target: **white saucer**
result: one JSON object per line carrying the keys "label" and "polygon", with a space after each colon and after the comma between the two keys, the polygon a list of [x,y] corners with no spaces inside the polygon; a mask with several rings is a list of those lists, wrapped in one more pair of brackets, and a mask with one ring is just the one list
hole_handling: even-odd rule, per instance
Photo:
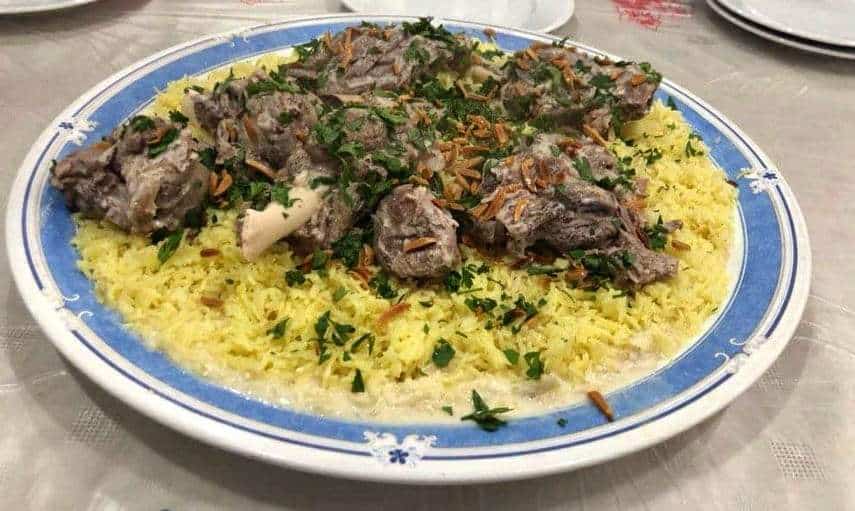
{"label": "white saucer", "polygon": [[745,30],[771,41],[808,52],[855,60],[855,48],[825,44],[798,37],[792,36],[772,30],[744,18],[729,10],[717,0],[706,0],[711,9],[728,21]]}
{"label": "white saucer", "polygon": [[748,20],[778,32],[822,43],[855,48],[855,2],[849,0],[717,0],[721,5]]}
{"label": "white saucer", "polygon": [[493,0],[488,3],[481,1],[469,2],[458,0],[432,0],[428,2],[421,0],[342,0],[342,5],[355,12],[367,12],[375,14],[418,16],[432,16],[438,18],[463,19],[490,25],[510,26],[540,32],[548,32],[559,28],[571,18],[575,9],[575,0]]}
{"label": "white saucer", "polygon": [[0,14],[19,14],[40,12],[58,10],[91,3],[97,0],[0,0]]}

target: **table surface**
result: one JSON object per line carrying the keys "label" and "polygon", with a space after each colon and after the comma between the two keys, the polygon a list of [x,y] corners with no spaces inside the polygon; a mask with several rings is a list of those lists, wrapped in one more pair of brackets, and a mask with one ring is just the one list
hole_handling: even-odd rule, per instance
{"label": "table surface", "polygon": [[[724,510],[855,509],[855,341],[855,237],[849,223],[855,216],[855,147],[849,130],[855,117],[855,63],[810,55],[762,41],[718,18],[703,2],[686,0],[578,0],[575,18],[555,32],[625,57],[653,61],[665,75],[698,94],[744,128],[779,165],[805,212],[813,246],[814,274],[806,313],[790,346],[760,381],[722,412],[698,426],[662,444],[618,460],[576,472],[528,481],[465,487],[413,488],[338,480],[273,467],[203,445],[151,421],[105,393],[62,359],[35,325],[13,285],[4,248],[0,252],[0,498],[3,509],[345,509],[349,511],[407,506],[420,509],[719,509]],[[11,121],[0,138],[0,190],[7,190],[29,147],[50,120],[79,95],[105,77],[154,52],[201,35],[270,20],[340,10],[337,0],[107,0],[58,13],[0,18],[0,113]]]}

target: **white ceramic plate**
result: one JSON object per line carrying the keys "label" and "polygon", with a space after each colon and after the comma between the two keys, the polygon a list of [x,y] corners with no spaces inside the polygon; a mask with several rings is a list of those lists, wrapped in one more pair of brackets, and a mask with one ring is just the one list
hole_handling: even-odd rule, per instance
{"label": "white ceramic plate", "polygon": [[851,0],[718,0],[722,5],[746,19],[776,31],[789,35],[808,39],[826,44],[855,47],[855,1]]}
{"label": "white ceramic plate", "polygon": [[[70,244],[75,228],[61,193],[49,185],[51,160],[62,158],[80,146],[93,143],[145,107],[171,81],[271,51],[278,51],[365,21],[383,23],[401,20],[393,17],[348,15],[265,24],[238,32],[204,37],[166,50],[130,66],[93,87],[49,124],[22,164],[8,196],[6,229],[8,254],[16,284],[30,312],[64,356],[105,389],[148,416],[189,435],[225,449],[294,468],[336,476],[394,482],[438,484],[509,480],[560,472],[608,460],[660,442],[702,421],[735,399],[772,364],[790,340],[806,303],[810,277],[810,248],[804,220],[789,187],[768,157],[734,124],[690,92],[665,79],[656,98],[671,102],[708,145],[712,158],[739,187],[734,253],[736,278],[729,297],[699,336],[665,366],[607,395],[617,419],[609,424],[587,401],[510,420],[507,426],[489,435],[468,422],[399,423],[323,417],[254,400],[183,370],[123,326],[120,316],[97,302],[91,282],[76,268],[78,255]],[[536,41],[549,43],[557,39],[514,29],[494,27],[499,48],[516,52]],[[484,25],[447,20],[449,30],[483,38]],[[608,55],[580,44],[578,48],[603,57]]]}
{"label": "white ceramic plate", "polygon": [[489,0],[467,1],[457,0],[342,0],[343,5],[352,11],[404,16],[430,16],[447,19],[464,19],[480,23],[513,27],[540,32],[549,32],[562,26],[572,17],[575,7],[575,0]]}
{"label": "white ceramic plate", "polygon": [[40,12],[58,10],[86,4],[93,2],[97,0],[0,0],[0,14],[19,14]]}
{"label": "white ceramic plate", "polygon": [[[707,3],[713,11],[728,21],[741,28],[768,40],[784,45],[813,53],[847,59],[855,59],[855,48],[851,49],[846,47],[829,45],[791,36],[771,30],[742,17],[726,8],[716,0],[707,0]],[[855,24],[855,18],[852,23]]]}

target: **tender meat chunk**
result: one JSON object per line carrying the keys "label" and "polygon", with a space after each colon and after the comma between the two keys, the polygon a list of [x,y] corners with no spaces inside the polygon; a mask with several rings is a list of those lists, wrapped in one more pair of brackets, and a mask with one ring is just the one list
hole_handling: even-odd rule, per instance
{"label": "tender meat chunk", "polygon": [[[208,171],[198,160],[198,148],[189,131],[156,118],[148,129],[136,129],[132,126],[119,127],[112,135],[88,148],[72,153],[53,168],[52,184],[63,191],[70,208],[92,218],[105,219],[123,229],[133,233],[147,234],[159,229],[174,230],[182,225],[188,212],[200,206],[208,191]],[[164,150],[157,155],[151,149],[167,141],[167,137],[174,138]]]}
{"label": "tender meat chunk", "polygon": [[382,200],[374,216],[375,252],[380,263],[386,270],[402,278],[429,278],[440,277],[455,267],[461,261],[457,243],[456,229],[458,225],[448,212],[438,207],[432,202],[433,196],[427,188],[403,184]]}
{"label": "tender meat chunk", "polygon": [[258,94],[249,98],[246,103],[246,113],[239,122],[240,139],[251,155],[259,157],[275,169],[280,168],[295,149],[301,145],[301,139],[305,139],[311,129],[318,121],[318,112],[321,107],[321,100],[312,93],[292,93],[276,91],[268,94]]}
{"label": "tender meat chunk", "polygon": [[128,229],[130,222],[128,216],[128,192],[121,175],[111,169],[111,163],[115,154],[115,147],[111,139],[106,139],[89,147],[76,151],[57,163],[52,170],[51,184],[62,191],[69,209],[82,213],[86,217],[99,219],[103,218],[120,227]]}
{"label": "tender meat chunk", "polygon": [[540,45],[530,47],[531,52],[522,52],[514,58],[514,65],[509,74],[509,80],[501,88],[501,97],[507,110],[517,118],[547,120],[561,126],[576,128],[586,125],[603,135],[607,134],[617,115],[621,121],[640,119],[648,111],[661,77],[646,64],[622,62],[618,63],[591,57],[574,49]]}
{"label": "tender meat chunk", "polygon": [[[330,247],[332,243],[344,236],[353,226],[359,214],[361,208],[350,205],[339,190],[333,190],[327,194],[319,210],[307,222],[286,239],[294,252],[300,254],[308,254],[318,249],[325,249]],[[348,191],[351,197],[355,197],[355,187]]]}
{"label": "tender meat chunk", "polygon": [[604,252],[612,255],[624,251],[631,254],[631,263],[620,271],[616,277],[615,282],[618,286],[626,288],[637,288],[653,282],[665,279],[676,275],[678,271],[678,260],[668,255],[651,250],[647,247],[635,236],[624,230],[620,234],[617,244]]}
{"label": "tender meat chunk", "polygon": [[389,90],[405,88],[416,78],[452,61],[454,55],[446,42],[406,33],[401,27],[384,29],[366,27],[362,28],[349,28],[334,37],[322,39],[318,47],[305,61],[286,66],[282,69],[290,76],[316,81],[320,94],[357,94],[376,89]]}
{"label": "tender meat chunk", "polygon": [[192,89],[188,90],[185,96],[184,105],[186,111],[191,112],[201,127],[212,133],[216,131],[221,120],[229,118],[233,119],[238,117],[243,110],[245,99],[245,90],[250,83],[250,79],[237,79],[224,82],[216,85],[210,93],[197,91]]}

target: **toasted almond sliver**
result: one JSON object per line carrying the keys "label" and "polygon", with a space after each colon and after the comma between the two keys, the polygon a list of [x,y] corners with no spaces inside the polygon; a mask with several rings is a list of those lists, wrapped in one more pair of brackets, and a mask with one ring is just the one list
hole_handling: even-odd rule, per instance
{"label": "toasted almond sliver", "polygon": [[[484,162],[484,158],[480,156],[469,158],[464,161],[462,165],[462,169],[472,169],[475,167],[479,166]],[[480,172],[476,172],[477,176],[476,177],[480,178]]]}
{"label": "toasted almond sliver", "polygon": [[254,119],[250,115],[245,115],[242,120],[247,136],[253,144],[257,144],[258,140],[258,131],[256,123]]}
{"label": "toasted almond sliver", "polygon": [[460,154],[465,157],[470,157],[487,151],[490,149],[486,146],[480,145],[468,145],[460,149]]}
{"label": "toasted almond sliver", "polygon": [[200,299],[202,304],[212,308],[218,308],[223,306],[224,304],[222,300],[218,298],[206,296],[202,295]]}
{"label": "toasted almond sliver", "polygon": [[451,201],[453,202],[448,202],[447,207],[449,209],[460,211],[466,211],[466,207],[461,204]]}
{"label": "toasted almond sliver", "polygon": [[614,70],[611,74],[610,77],[612,81],[613,81],[617,80],[620,76],[622,72],[623,71],[618,70]]}
{"label": "toasted almond sliver", "polygon": [[411,175],[409,179],[411,182],[424,186],[429,186],[429,182],[424,178],[420,176],[416,175]]}
{"label": "toasted almond sliver", "polygon": [[220,250],[216,248],[205,248],[200,251],[200,256],[203,257],[213,257],[221,254]]}
{"label": "toasted almond sliver", "polygon": [[513,214],[514,222],[519,222],[526,207],[529,201],[528,199],[524,198],[517,201],[515,205]]}
{"label": "toasted almond sliver", "polygon": [[582,128],[584,133],[594,140],[595,142],[603,147],[607,147],[608,143],[597,130],[586,124],[583,124]]}
{"label": "toasted almond sliver", "polygon": [[630,80],[631,85],[635,86],[639,86],[647,81],[647,77],[645,75],[641,74],[635,74]]}
{"label": "toasted almond sliver", "polygon": [[446,152],[444,151],[449,151],[454,147],[454,143],[452,142],[447,141],[437,142],[437,148],[441,151]]}
{"label": "toasted almond sliver", "polygon": [[505,125],[502,123],[497,123],[493,126],[496,139],[500,146],[504,145],[509,141],[509,137]]}
{"label": "toasted almond sliver", "polygon": [[394,74],[396,75],[400,75],[401,71],[401,67],[400,63],[398,59],[395,59],[393,62],[392,69]]}
{"label": "toasted almond sliver", "polygon": [[217,188],[218,183],[219,179],[218,174],[212,171],[209,175],[209,190],[210,190],[212,194]]}
{"label": "toasted almond sliver", "polygon": [[671,244],[674,248],[678,250],[685,251],[691,250],[691,246],[688,244],[675,239],[673,239],[672,241],[671,239]]}
{"label": "toasted almond sliver", "polygon": [[227,191],[233,183],[233,179],[229,173],[224,171],[222,177],[219,181],[218,185],[212,195],[216,197],[217,196],[221,195]]}
{"label": "toasted almond sliver", "polygon": [[464,176],[459,173],[455,173],[455,181],[462,187],[467,190],[471,187],[469,183]]}
{"label": "toasted almond sliver", "polygon": [[471,215],[477,218],[481,217],[485,212],[489,205],[488,203],[481,203],[471,209],[470,212]]}
{"label": "toasted almond sliver", "polygon": [[489,27],[483,30],[483,32],[487,37],[491,39],[495,38],[496,34],[495,30]]}
{"label": "toasted almond sliver", "polygon": [[431,237],[421,237],[419,238],[413,238],[405,240],[403,244],[403,251],[406,253],[412,252],[420,249],[426,247],[436,244],[438,242],[437,238]]}
{"label": "toasted almond sliver", "polygon": [[592,390],[587,393],[588,397],[605,417],[610,422],[614,421],[614,416],[611,407],[599,391],[595,390]]}
{"label": "toasted almond sliver", "polygon": [[539,60],[539,58],[537,54],[533,48],[530,47],[525,50],[525,54],[530,58],[535,61]]}
{"label": "toasted almond sliver", "polygon": [[458,167],[457,172],[461,175],[471,179],[479,180],[480,181],[482,177],[480,172],[472,168]]}
{"label": "toasted almond sliver", "polygon": [[275,171],[268,166],[264,163],[260,161],[248,158],[244,161],[247,165],[257,170],[266,176],[271,179],[275,179],[276,175]]}
{"label": "toasted almond sliver", "polygon": [[377,325],[381,327],[385,325],[397,316],[405,312],[410,309],[411,305],[408,303],[404,302],[402,303],[398,303],[392,306],[381,314],[376,321]]}
{"label": "toasted almond sliver", "polygon": [[363,244],[362,251],[361,255],[360,255],[362,262],[361,266],[366,267],[371,266],[374,262],[375,253],[374,250],[370,244]]}

